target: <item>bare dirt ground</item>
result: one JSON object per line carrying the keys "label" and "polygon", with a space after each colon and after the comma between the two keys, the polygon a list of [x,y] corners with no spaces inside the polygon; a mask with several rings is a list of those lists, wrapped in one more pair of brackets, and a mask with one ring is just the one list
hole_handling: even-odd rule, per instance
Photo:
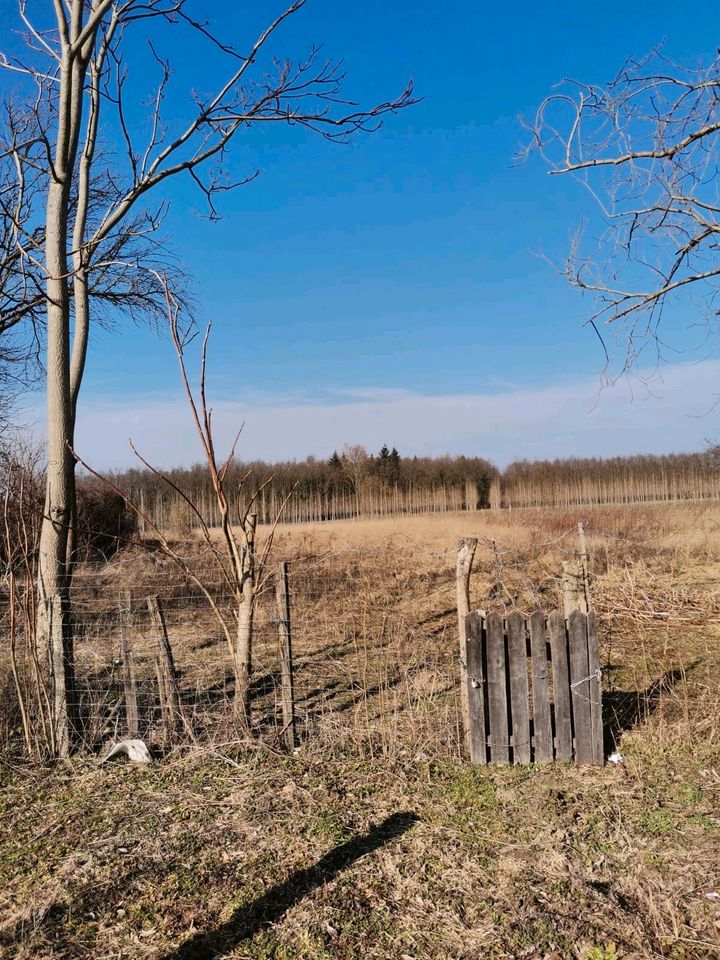
{"label": "bare dirt ground", "polygon": [[[221,716],[197,713],[198,733],[146,770],[121,763],[99,767],[89,754],[54,769],[31,768],[7,758],[0,767],[0,956],[18,958],[255,958],[289,960],[513,957],[591,960],[658,957],[692,960],[720,955],[720,509],[703,505],[635,507],[402,518],[282,527],[274,554],[289,559],[298,663],[297,699],[303,737],[295,755],[283,754],[271,736],[252,746],[236,742]],[[561,563],[576,551],[576,521],[585,522],[592,559],[594,604],[600,616],[607,746],[622,753],[623,762],[596,769],[565,767],[476,768],[463,761],[456,682],[455,543],[461,534],[481,537],[472,589],[473,603],[487,607],[551,610],[559,601]],[[179,602],[169,623],[185,695],[223,683],[225,652],[202,606]],[[134,554],[119,557],[96,576],[120,590],[158,576],[151,558]],[[260,614],[259,677],[272,676],[270,608]],[[260,684],[257,699],[258,724],[272,715],[273,691]],[[89,665],[102,648],[99,630],[81,651]]]}

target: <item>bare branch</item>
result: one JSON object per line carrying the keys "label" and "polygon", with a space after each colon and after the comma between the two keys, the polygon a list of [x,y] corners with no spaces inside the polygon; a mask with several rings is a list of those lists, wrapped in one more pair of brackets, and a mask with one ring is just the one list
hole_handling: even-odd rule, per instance
{"label": "bare branch", "polygon": [[[718,164],[720,160],[720,55],[702,69],[689,70],[669,62],[658,50],[639,60],[628,60],[614,80],[605,86],[587,85],[570,80],[540,104],[534,123],[527,125],[533,137],[522,155],[539,152],[554,175],[570,174],[590,193],[606,225],[591,253],[581,256],[578,236],[563,271],[571,284],[595,296],[596,306],[588,321],[599,334],[597,322],[622,326],[626,348],[622,371],[633,366],[644,347],[653,342],[659,355],[668,346],[659,326],[690,310],[697,313],[697,304],[689,302],[683,292],[700,291],[708,330],[717,321],[716,298],[720,290],[720,267],[716,238],[720,231]],[[676,306],[666,317],[665,303]]]}

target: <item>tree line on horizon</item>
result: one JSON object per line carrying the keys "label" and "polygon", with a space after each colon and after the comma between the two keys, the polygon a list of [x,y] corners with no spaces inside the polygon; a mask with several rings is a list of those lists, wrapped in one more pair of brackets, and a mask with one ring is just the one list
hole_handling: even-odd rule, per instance
{"label": "tree line on horizon", "polygon": [[[359,445],[347,445],[324,460],[311,456],[302,461],[252,462],[233,461],[228,468],[228,489],[240,489],[243,478],[255,495],[251,508],[262,524],[276,521],[297,522],[500,508],[556,507],[720,498],[720,446],[693,453],[514,461],[502,471],[486,458],[461,456],[417,457],[401,456],[397,448],[385,445],[374,455]],[[208,524],[216,524],[214,501],[204,468],[199,464],[186,468],[177,467],[161,474],[136,467],[115,475],[114,480],[152,521],[162,528],[191,528],[196,521],[187,502],[192,502]],[[237,502],[236,507],[244,511],[249,504]]]}
{"label": "tree line on horizon", "polygon": [[[489,504],[489,491],[497,470],[487,459],[472,457],[401,457],[397,449],[385,446],[376,454],[370,454],[361,445],[347,445],[340,451],[335,450],[326,460],[310,456],[302,461],[286,461],[274,463],[232,461],[227,470],[227,489],[239,489],[243,478],[248,477],[255,495],[252,507],[260,523],[272,523],[278,518],[290,522],[341,519],[359,516],[381,516],[482,508]],[[179,490],[195,505],[207,523],[214,525],[217,519],[212,493],[203,465],[197,464],[190,467],[167,470],[161,476],[149,469],[133,468],[115,475],[114,481],[152,521],[162,528],[182,528],[194,525],[193,512]],[[243,502],[235,505],[244,512],[248,504]]]}

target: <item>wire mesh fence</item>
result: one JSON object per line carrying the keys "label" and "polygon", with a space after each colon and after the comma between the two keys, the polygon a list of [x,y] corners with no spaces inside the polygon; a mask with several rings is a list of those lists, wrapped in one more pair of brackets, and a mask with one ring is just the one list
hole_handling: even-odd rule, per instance
{"label": "wire mesh fence", "polygon": [[[398,534],[352,545],[352,527],[339,539],[315,539],[300,532],[278,542],[273,563],[260,571],[254,617],[251,698],[251,735],[273,748],[350,748],[397,755],[458,756],[465,752],[456,595],[456,542],[443,527],[435,540],[426,530],[423,542]],[[73,579],[73,625],[77,709],[84,747],[94,750],[133,732],[158,748],[189,740],[216,745],[248,740],[236,717],[232,627],[238,602],[231,586],[198,545],[189,544],[186,560],[197,573],[202,589],[148,544],[123,550],[108,563],[80,565]],[[705,598],[695,598],[682,583],[667,589],[653,577],[645,561],[658,550],[652,513],[632,522],[604,511],[587,530],[593,576],[603,583],[592,598],[602,624],[601,644],[616,646],[640,624],[682,622],[705,611]],[[480,534],[470,586],[470,608],[507,615],[561,609],[568,565],[579,561],[578,526],[567,513],[534,526],[512,527],[504,518],[496,539]],[[0,587],[0,680],[3,705],[16,701],[9,650],[17,659],[19,681],[34,702],[49,701],[46,663],[34,667],[32,645],[23,641],[23,623],[16,624],[17,650],[8,645],[10,606],[6,584]],[[275,593],[279,557],[287,557],[295,736],[288,738],[287,693],[283,683],[283,620]],[[162,633],[151,608],[155,597],[161,610],[177,688],[177,706],[169,700]],[[0,736],[5,744],[16,735],[23,718],[2,708]]]}
{"label": "wire mesh fence", "polygon": [[[460,718],[456,638],[452,629],[454,611],[443,599],[441,616],[419,636],[418,618],[408,595],[408,571],[393,570],[368,551],[349,551],[327,557],[295,557],[286,565],[292,659],[294,737],[289,741],[286,696],[283,685],[283,616],[279,616],[276,589],[280,579],[277,563],[263,574],[254,613],[251,700],[252,735],[272,746],[326,745],[359,747],[375,752],[427,749],[431,741],[442,754],[460,751]],[[75,710],[84,746],[97,750],[110,741],[135,735],[162,749],[183,739],[227,744],[242,737],[234,710],[233,638],[222,626],[233,623],[236,598],[226,581],[203,578],[203,592],[171,567],[151,566],[142,555],[133,561],[79,568],[73,582],[73,629],[75,665]],[[167,645],[178,696],[174,705],[167,702]],[[0,602],[0,617],[6,626],[8,605]]]}

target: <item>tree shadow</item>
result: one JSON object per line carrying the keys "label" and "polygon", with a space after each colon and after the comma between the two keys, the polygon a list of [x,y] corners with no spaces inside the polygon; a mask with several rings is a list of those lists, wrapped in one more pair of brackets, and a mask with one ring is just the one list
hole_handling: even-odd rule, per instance
{"label": "tree shadow", "polygon": [[[209,708],[233,700],[235,693],[235,673],[231,670],[226,670],[224,676],[202,689],[187,688],[181,691],[181,700],[185,706],[190,707],[202,706]],[[269,694],[280,687],[281,679],[280,669],[258,671],[252,676],[250,686],[251,698],[260,698]]]}
{"label": "tree shadow", "polygon": [[657,709],[662,695],[672,690],[685,676],[687,672],[677,668],[667,671],[648,686],[644,691],[604,691],[602,696],[603,708],[604,748],[606,756],[615,751],[619,739],[623,732],[634,728]]}
{"label": "tree shadow", "polygon": [[277,884],[255,900],[235,911],[229,920],[209,931],[198,933],[186,941],[176,950],[164,956],[161,960],[213,960],[227,955],[243,942],[250,939],[261,930],[280,920],[286,912],[318,887],[331,880],[362,857],[380,848],[409,830],[419,818],[412,812],[399,812],[390,816],[375,829],[333,848],[311,867],[296,871],[286,880]]}
{"label": "tree shadow", "polygon": [[[399,674],[377,682],[371,687],[365,687],[362,678],[355,678],[350,680],[350,692],[342,681],[330,681],[321,689],[321,696],[315,710],[310,710],[307,715],[311,717],[322,715],[326,710],[336,715],[352,710],[364,702],[370,702],[382,692],[391,690],[399,684],[402,678]],[[351,696],[342,697],[349,692]]]}
{"label": "tree shadow", "polygon": [[306,651],[301,651],[295,655],[298,662],[307,663],[326,657],[331,658],[333,662],[357,652],[351,638],[345,638],[344,640],[327,644],[327,645]]}
{"label": "tree shadow", "polygon": [[418,628],[447,618],[453,615],[457,616],[457,607],[452,607],[441,611],[433,613],[422,620],[418,621]]}
{"label": "tree shadow", "polygon": [[359,680],[356,688],[358,692],[335,708],[335,712],[338,713],[353,709],[366,701],[370,701],[382,692],[386,692],[391,690],[398,686],[402,681],[402,677],[397,674],[383,681],[379,681],[373,686],[365,689]]}
{"label": "tree shadow", "polygon": [[332,698],[337,696],[339,688],[345,689],[345,679],[329,679],[324,684],[313,687],[296,696],[295,701],[297,705],[303,704],[305,709],[309,711],[318,704],[313,701],[317,701],[321,704],[328,704]]}

